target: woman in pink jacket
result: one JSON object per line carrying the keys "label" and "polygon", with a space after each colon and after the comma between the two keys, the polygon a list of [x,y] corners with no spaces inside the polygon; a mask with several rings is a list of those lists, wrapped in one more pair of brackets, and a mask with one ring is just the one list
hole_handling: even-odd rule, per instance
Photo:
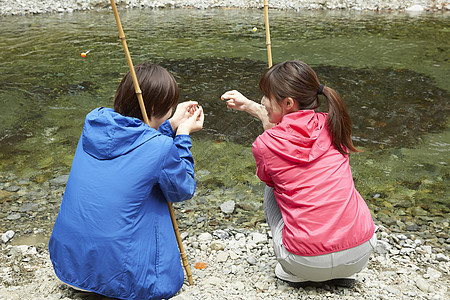
{"label": "woman in pink jacket", "polygon": [[[265,130],[253,144],[253,152],[257,166],[257,175],[267,185],[264,194],[264,212],[272,233],[275,252],[278,262],[274,271],[277,277],[296,286],[304,285],[304,282],[327,282],[342,286],[353,286],[355,279],[354,275],[366,266],[377,241],[374,224],[369,210],[364,200],[355,188],[349,163],[349,152],[358,152],[352,142],[351,136],[352,124],[344,103],[333,89],[321,85],[314,71],[302,61],[287,61],[273,66],[264,73],[260,81],[260,88],[264,96],[260,104],[248,99],[237,91],[228,91],[222,97],[230,108],[248,112],[261,120]],[[314,112],[320,105],[319,95],[323,95],[328,101],[328,113]]]}

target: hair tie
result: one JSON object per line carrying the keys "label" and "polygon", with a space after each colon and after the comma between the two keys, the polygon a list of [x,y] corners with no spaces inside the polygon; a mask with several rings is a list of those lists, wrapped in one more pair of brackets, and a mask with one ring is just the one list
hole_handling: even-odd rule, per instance
{"label": "hair tie", "polygon": [[318,95],[322,95],[323,93],[324,85],[320,84],[318,91]]}

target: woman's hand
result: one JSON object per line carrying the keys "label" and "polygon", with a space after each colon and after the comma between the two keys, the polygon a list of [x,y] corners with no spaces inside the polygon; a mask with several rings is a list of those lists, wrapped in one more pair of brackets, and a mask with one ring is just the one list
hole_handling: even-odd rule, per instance
{"label": "woman's hand", "polygon": [[178,104],[175,112],[173,116],[169,120],[173,130],[176,132],[180,124],[188,119],[193,114],[197,107],[198,102],[194,101],[187,101],[179,104]]}
{"label": "woman's hand", "polygon": [[249,107],[253,101],[248,99],[239,92],[235,90],[231,90],[233,91],[228,91],[224,93],[221,97],[222,100],[226,100],[227,107],[233,109],[241,111],[246,111],[248,112]]}
{"label": "woman's hand", "polygon": [[200,131],[203,127],[204,121],[204,117],[203,108],[201,107],[194,106],[192,115],[190,116],[181,123],[180,123],[176,132],[176,135],[188,135],[193,132]]}
{"label": "woman's hand", "polygon": [[222,100],[226,100],[227,107],[233,109],[246,112],[258,118],[262,123],[265,130],[272,128],[275,124],[269,122],[269,121],[265,107],[260,104],[249,99],[244,96],[239,92],[235,90],[225,92],[221,97]]}

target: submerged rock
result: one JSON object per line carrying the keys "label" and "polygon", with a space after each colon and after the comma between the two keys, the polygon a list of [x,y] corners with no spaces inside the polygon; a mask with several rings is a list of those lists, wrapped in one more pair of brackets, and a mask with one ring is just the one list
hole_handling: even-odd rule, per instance
{"label": "submerged rock", "polygon": [[221,204],[220,207],[221,211],[227,214],[229,214],[233,213],[235,207],[235,203],[232,199]]}
{"label": "submerged rock", "polygon": [[6,243],[13,238],[15,233],[13,232],[15,231],[9,230],[7,231],[1,235],[1,239],[3,243]]}

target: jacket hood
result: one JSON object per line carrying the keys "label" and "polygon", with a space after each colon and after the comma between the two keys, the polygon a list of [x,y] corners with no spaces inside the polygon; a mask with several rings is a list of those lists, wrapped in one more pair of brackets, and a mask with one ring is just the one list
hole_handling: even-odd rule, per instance
{"label": "jacket hood", "polygon": [[302,110],[297,112],[286,114],[280,123],[267,131],[260,136],[261,142],[265,144],[268,148],[279,156],[294,162],[311,162],[321,156],[330,148],[332,141],[330,134],[327,128],[327,113],[317,113],[313,110]]}
{"label": "jacket hood", "polygon": [[81,138],[84,151],[97,159],[111,159],[127,153],[136,148],[158,134],[158,132],[147,125],[137,118],[127,117],[115,112],[110,108],[104,108],[100,107],[90,112],[86,117]]}

